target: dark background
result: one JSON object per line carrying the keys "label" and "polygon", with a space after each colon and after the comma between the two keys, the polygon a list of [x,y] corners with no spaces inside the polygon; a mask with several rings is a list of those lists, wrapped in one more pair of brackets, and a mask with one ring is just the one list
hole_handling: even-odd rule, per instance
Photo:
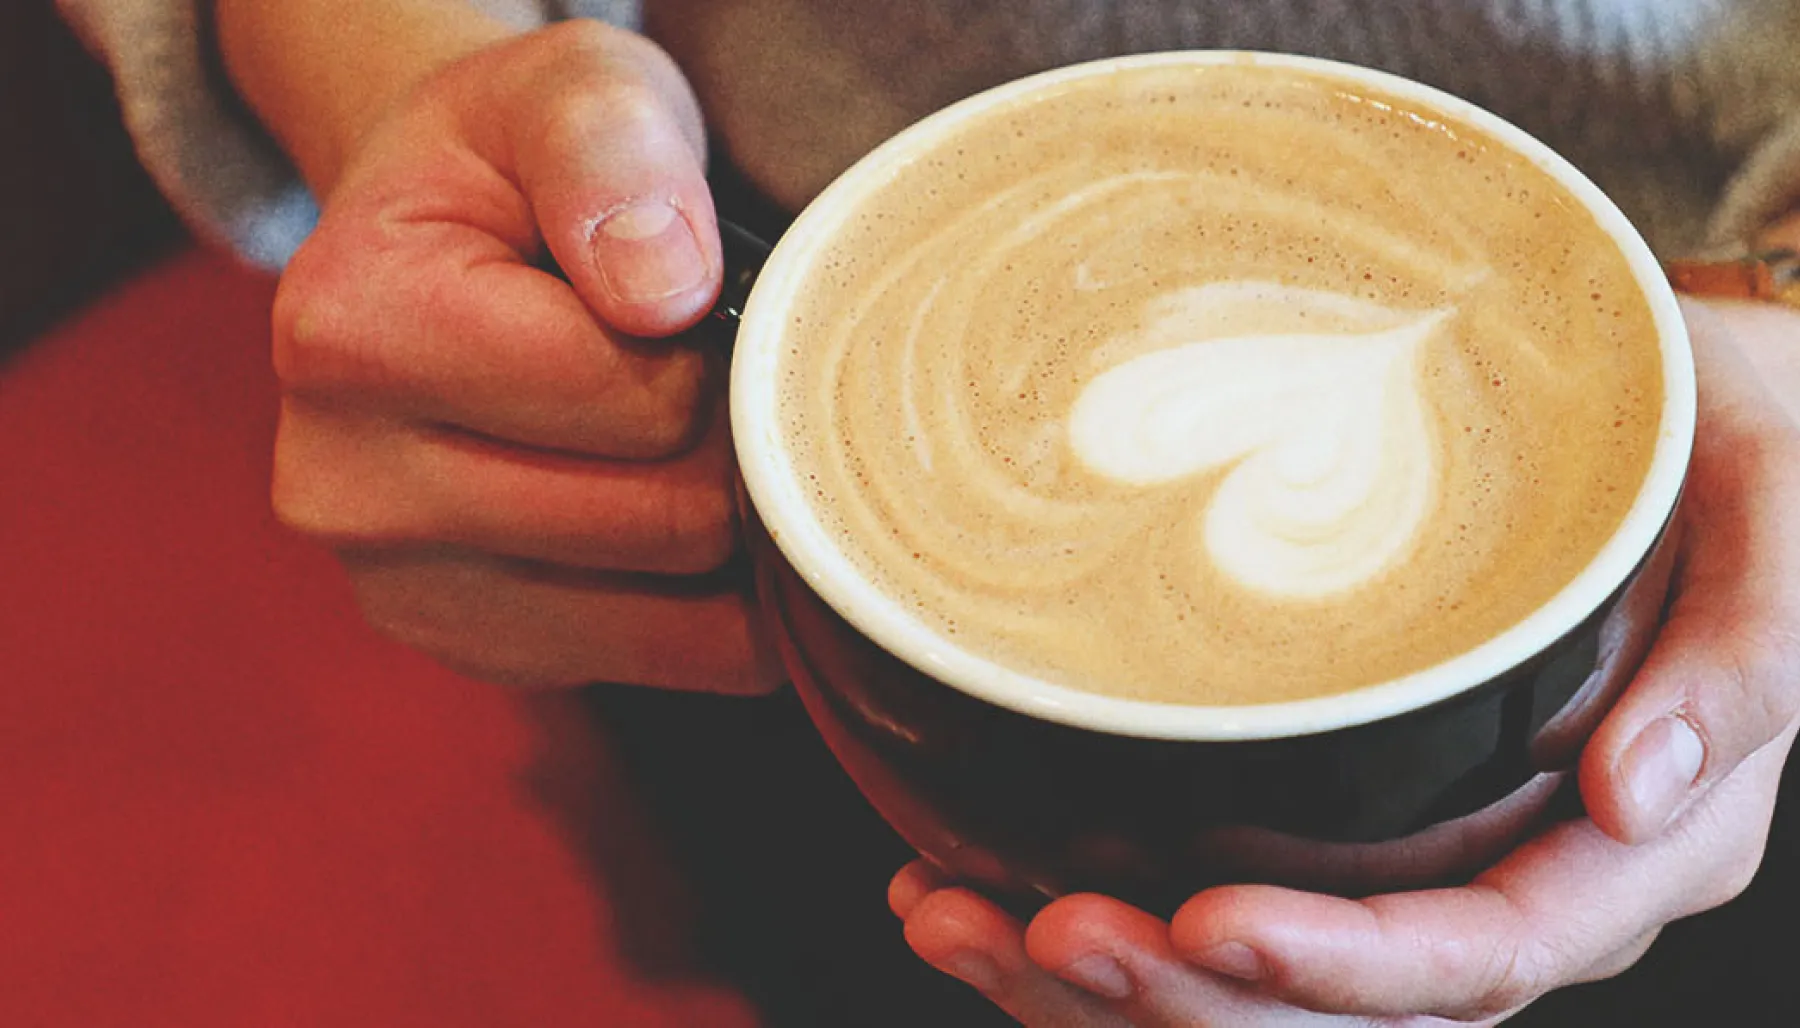
{"label": "dark background", "polygon": [[182,237],[179,223],[135,161],[114,104],[108,77],[58,19],[49,0],[8,0],[0,5],[0,358],[117,277],[170,247]]}

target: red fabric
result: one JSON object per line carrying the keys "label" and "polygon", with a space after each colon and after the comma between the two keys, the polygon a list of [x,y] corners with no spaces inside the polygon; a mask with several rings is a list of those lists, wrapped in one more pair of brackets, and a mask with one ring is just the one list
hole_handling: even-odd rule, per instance
{"label": "red fabric", "polygon": [[333,561],[275,525],[266,502],[276,394],[266,361],[270,283],[211,254],[186,253],[131,283],[0,370],[0,1024],[73,1026],[750,1025],[754,1017],[732,993],[665,977],[679,961],[680,906],[609,774],[597,730],[555,696],[532,700],[458,678],[368,632]]}

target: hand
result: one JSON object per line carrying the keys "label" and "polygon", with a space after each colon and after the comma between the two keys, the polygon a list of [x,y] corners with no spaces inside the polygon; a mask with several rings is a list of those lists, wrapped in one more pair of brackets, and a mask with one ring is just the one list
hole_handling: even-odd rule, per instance
{"label": "hand", "polygon": [[[670,337],[702,318],[719,287],[722,257],[704,171],[704,138],[696,102],[673,62],[645,39],[593,22],[573,22],[490,42],[424,75],[361,131],[294,148],[326,198],[321,224],[284,274],[274,312],[275,362],[283,393],[275,458],[274,505],[282,521],[338,553],[371,624],[462,672],[503,683],[570,684],[599,680],[737,693],[765,690],[778,682],[760,658],[739,577],[728,571],[737,543],[733,464],[722,402],[722,355]],[[538,268],[546,249],[567,273],[566,282]],[[285,92],[264,106],[280,111]]]}
{"label": "hand", "polygon": [[1666,923],[1725,903],[1746,887],[1761,860],[1782,766],[1794,739],[1800,700],[1800,539],[1786,519],[1800,501],[1800,363],[1786,356],[1800,348],[1800,316],[1774,307],[1688,305],[1701,379],[1700,425],[1688,489],[1671,616],[1641,672],[1583,752],[1579,780],[1589,817],[1552,826],[1462,887],[1349,900],[1265,886],[1225,886],[1193,896],[1168,923],[1104,896],[1071,896],[1050,904],[1026,928],[968,891],[947,886],[921,861],[900,872],[889,892],[910,944],[926,961],[969,982],[1031,1028],[1096,1025],[1413,1026],[1459,1022],[1496,1023],[1551,989],[1620,973],[1637,961]]}

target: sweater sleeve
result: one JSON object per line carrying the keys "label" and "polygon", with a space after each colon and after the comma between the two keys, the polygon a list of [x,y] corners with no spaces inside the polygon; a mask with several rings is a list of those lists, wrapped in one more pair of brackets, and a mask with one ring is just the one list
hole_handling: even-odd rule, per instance
{"label": "sweater sleeve", "polygon": [[[203,238],[228,247],[250,262],[272,268],[283,266],[317,221],[317,205],[290,163],[231,90],[208,51],[212,44],[202,16],[206,0],[57,0],[62,14],[112,72],[124,120],[143,164],[192,229]],[[616,24],[636,24],[636,0],[539,0],[549,17],[598,16]]]}
{"label": "sweater sleeve", "polygon": [[1735,249],[1778,218],[1800,210],[1800,114],[1793,114],[1784,120],[1759,143],[1729,183],[1713,213],[1708,232],[1708,242],[1713,248]]}
{"label": "sweater sleeve", "polygon": [[112,73],[125,125],[147,170],[187,223],[200,237],[228,246],[244,258],[267,267],[282,266],[316,221],[317,211],[309,193],[283,155],[208,66],[198,0],[58,0],[63,14]]}
{"label": "sweater sleeve", "polygon": [[[64,13],[113,71],[125,121],[146,167],[199,236],[227,245],[252,262],[275,268],[283,264],[316,222],[317,207],[289,163],[233,94],[208,53],[211,43],[200,16],[210,0],[57,0]],[[1800,114],[1788,114],[1748,146],[1747,155],[1721,193],[1690,197],[1695,226],[1683,234],[1691,245],[1704,218],[1704,244],[1713,249],[1737,245],[1771,220],[1800,205]],[[585,16],[636,29],[643,0],[536,0],[550,20]],[[1665,176],[1644,182],[1652,194],[1671,185]]]}

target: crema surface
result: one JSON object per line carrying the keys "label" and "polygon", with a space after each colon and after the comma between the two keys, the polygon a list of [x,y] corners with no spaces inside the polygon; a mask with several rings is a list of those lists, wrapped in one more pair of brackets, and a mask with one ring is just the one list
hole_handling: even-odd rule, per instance
{"label": "crema surface", "polygon": [[1472,128],[1363,88],[1288,70],[1231,65],[1200,69],[1140,67],[1075,81],[985,115],[906,164],[812,258],[780,358],[781,437],[829,535],[871,581],[957,645],[1018,670],[1105,695],[1193,704],[1256,704],[1342,692],[1437,664],[1504,632],[1570,582],[1618,526],[1648,471],[1662,408],[1662,382],[1652,316],[1621,254],[1584,208],[1546,173]]}

